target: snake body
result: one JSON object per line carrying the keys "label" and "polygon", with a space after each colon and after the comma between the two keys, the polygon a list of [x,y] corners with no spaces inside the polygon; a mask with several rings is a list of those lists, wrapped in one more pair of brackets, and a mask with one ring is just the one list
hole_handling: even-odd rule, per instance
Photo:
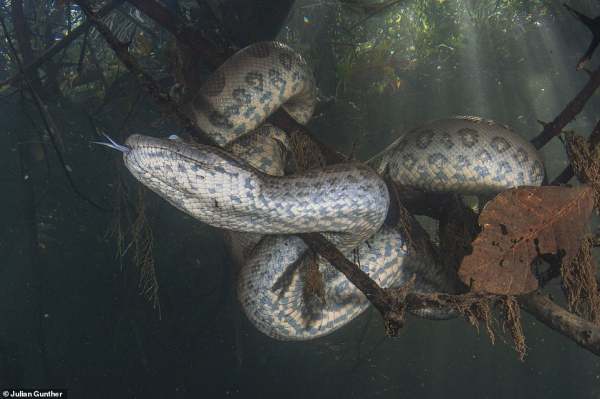
{"label": "snake body", "polygon": [[370,237],[381,225],[386,217],[389,197],[385,183],[372,168],[361,164],[338,164],[287,176],[271,176],[258,171],[224,150],[205,146],[191,146],[180,141],[133,135],[126,140],[125,145],[132,150],[124,154],[125,164],[137,179],[169,201],[172,205],[210,225],[229,230],[246,233],[277,234],[294,234],[318,231],[331,233],[330,239],[341,248],[352,247]]}
{"label": "snake body", "polygon": [[[421,125],[369,161],[370,166],[356,163],[335,165],[287,176],[272,176],[254,168],[266,162],[274,175],[283,173],[275,157],[264,148],[281,148],[278,138],[262,148],[241,152],[254,166],[225,150],[173,140],[134,135],[126,139],[125,147],[114,145],[123,151],[125,165],[138,180],[178,208],[204,222],[229,231],[242,233],[253,246],[238,257],[243,264],[238,281],[239,300],[250,321],[265,334],[279,339],[298,340],[315,338],[332,332],[351,321],[369,305],[367,299],[334,268],[317,256],[316,261],[323,278],[324,292],[320,298],[306,291],[306,267],[311,258],[304,243],[294,233],[321,232],[352,260],[357,252],[360,267],[383,287],[393,287],[404,282],[414,272],[419,277],[414,289],[426,291],[453,291],[455,282],[445,280],[434,263],[406,250],[403,238],[396,230],[382,225],[387,213],[389,195],[379,172],[388,174],[399,184],[438,192],[456,190],[463,193],[488,193],[518,185],[540,185],[543,178],[542,163],[535,149],[517,133],[504,126],[476,118],[446,118]],[[309,69],[300,56],[280,43],[266,42],[256,44],[238,53],[210,78],[194,103],[194,115],[198,124],[224,146],[262,123],[267,116],[282,105],[301,122],[307,122],[314,105],[314,82]]]}
{"label": "snake body", "polygon": [[381,173],[387,172],[396,183],[423,191],[437,193],[481,194],[494,194],[514,186],[540,185],[544,178],[544,168],[541,159],[531,144],[522,136],[508,126],[480,118],[472,117],[454,117],[438,119],[424,123],[402,136],[379,154],[367,162]]}
{"label": "snake body", "polygon": [[221,145],[225,145],[240,136],[258,127],[267,117],[281,106],[296,120],[302,124],[306,123],[312,115],[316,100],[314,79],[311,70],[301,56],[286,45],[276,42],[259,42],[240,51],[230,58],[209,77],[192,103],[192,112],[198,125]]}

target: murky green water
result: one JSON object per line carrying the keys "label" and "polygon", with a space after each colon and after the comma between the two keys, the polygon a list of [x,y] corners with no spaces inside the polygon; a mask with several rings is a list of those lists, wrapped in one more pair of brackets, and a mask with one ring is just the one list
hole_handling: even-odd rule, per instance
{"label": "murky green water", "polygon": [[[133,263],[134,248],[129,248],[121,260],[117,256],[117,239],[108,233],[114,214],[93,207],[72,190],[43,131],[38,115],[27,94],[2,98],[0,113],[0,332],[2,338],[0,388],[67,388],[71,398],[386,398],[600,398],[600,359],[524,313],[522,321],[528,352],[523,362],[519,362],[510,337],[495,324],[496,342],[492,345],[483,327],[479,332],[462,318],[444,322],[426,321],[410,315],[399,339],[386,338],[379,314],[370,311],[331,336],[309,342],[281,342],[268,338],[253,328],[238,308],[234,297],[235,270],[215,230],[186,216],[149,191],[147,217],[154,237],[159,306],[154,306],[140,286],[140,273]],[[444,43],[438,35],[428,39],[438,53],[425,57],[405,50],[421,42],[389,41],[384,51],[401,53],[403,58],[382,58],[376,69],[372,64],[344,84],[331,74],[330,62],[323,54],[342,54],[331,42],[346,37],[325,35],[337,8],[317,2],[301,2],[281,38],[289,40],[314,66],[322,93],[336,101],[309,125],[315,134],[342,152],[349,153],[357,142],[355,155],[363,160],[382,149],[404,131],[425,120],[452,115],[476,115],[511,125],[530,139],[542,130],[536,120],[551,121],[587,82],[587,73],[574,70],[592,35],[555,2],[537,2],[513,21],[512,29],[521,30],[520,40],[514,40],[514,31],[505,32],[507,41],[487,39],[485,27],[478,26],[470,15],[480,4],[476,1],[455,3],[456,43]],[[88,143],[99,138],[91,133],[91,124],[120,141],[133,132],[164,137],[178,130],[146,96],[131,88],[127,96],[106,104],[92,120],[87,115],[99,109],[92,91],[73,93],[69,104],[45,102],[65,142],[64,160],[79,191],[102,207],[110,208],[117,176],[122,176],[135,194],[136,186],[116,154]],[[600,100],[596,93],[570,128],[588,136],[600,117]],[[556,139],[541,150],[551,179],[567,165],[562,144]],[[383,20],[367,21],[358,39],[383,45],[386,32],[410,37],[411,31],[388,32]],[[39,267],[32,264],[28,209],[34,209],[39,243]],[[24,190],[18,155],[29,159],[33,197]],[[600,14],[600,7],[595,2],[578,1],[570,4],[591,16]],[[428,28],[442,36],[446,16],[431,13]],[[546,289],[562,301],[557,281]],[[598,53],[589,64],[590,69],[598,67]],[[47,361],[40,356],[42,341],[46,348]],[[126,229],[125,246],[132,240]]]}

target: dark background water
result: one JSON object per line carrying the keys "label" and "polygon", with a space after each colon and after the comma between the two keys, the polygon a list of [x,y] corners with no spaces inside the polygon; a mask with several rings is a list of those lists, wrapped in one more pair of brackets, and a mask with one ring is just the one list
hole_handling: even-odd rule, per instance
{"label": "dark background water", "polygon": [[[215,230],[191,219],[150,192],[148,215],[154,237],[160,310],[141,292],[139,272],[132,260],[133,248],[119,260],[116,239],[107,233],[114,215],[92,207],[72,190],[47,141],[34,133],[42,130],[32,105],[23,108],[16,94],[0,105],[0,334],[5,358],[0,379],[2,388],[65,387],[72,398],[161,398],[165,397],[248,398],[372,398],[438,398],[600,398],[600,359],[524,313],[522,321],[528,352],[521,363],[508,335],[495,324],[496,342],[492,345],[483,327],[479,332],[462,318],[436,323],[409,316],[399,339],[386,339],[379,314],[370,311],[331,336],[309,342],[279,342],[257,332],[238,310],[233,295],[234,269]],[[462,18],[465,41],[445,62],[414,67],[402,77],[401,89],[364,99],[350,87],[343,92],[324,79],[325,94],[338,96],[329,114],[310,122],[314,133],[347,154],[358,139],[357,156],[364,160],[418,122],[441,116],[464,114],[487,117],[513,126],[529,138],[541,131],[536,119],[548,121],[555,117],[587,81],[587,74],[573,70],[592,36],[556,3],[549,13],[536,30],[525,29],[521,38],[508,49],[516,63],[500,64],[482,50],[474,29]],[[117,173],[132,183],[116,154],[88,142],[98,138],[91,133],[85,98],[68,105],[46,102],[68,148],[63,157],[80,192],[109,208]],[[139,103],[127,99],[107,105],[98,116],[102,129],[119,140],[134,132],[162,136],[178,131],[143,94]],[[21,176],[18,151],[30,159],[39,242],[39,278],[30,256],[28,217],[29,201]],[[309,36],[328,20],[312,8],[299,8],[290,23],[296,35]],[[599,99],[597,93],[571,127],[587,136],[600,116]],[[551,178],[563,168],[567,161],[561,143],[557,140],[541,151]],[[37,303],[41,308],[47,363],[41,360]],[[592,16],[600,14],[598,3],[581,1],[571,4]],[[297,43],[313,64],[319,64],[309,44]],[[557,281],[546,289],[562,302]],[[135,111],[126,124],[127,106],[133,102]],[[24,142],[16,132],[21,129],[31,133]],[[597,53],[589,67],[599,66]]]}

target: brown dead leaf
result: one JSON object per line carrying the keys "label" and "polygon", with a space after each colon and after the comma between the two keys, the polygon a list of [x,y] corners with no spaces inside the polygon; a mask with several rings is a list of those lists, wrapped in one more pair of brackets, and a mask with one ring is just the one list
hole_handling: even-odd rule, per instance
{"label": "brown dead leaf", "polygon": [[577,253],[591,212],[595,201],[595,192],[590,186],[585,185],[576,188],[558,187],[518,187],[507,190],[496,197],[486,205],[479,218],[479,224],[484,228],[473,243],[473,252],[463,259],[459,272],[460,279],[467,285],[472,285],[473,290],[508,295],[518,295],[530,292],[537,288],[537,281],[531,271],[531,262],[540,254],[555,254],[560,250],[566,252],[562,262],[570,262]]}

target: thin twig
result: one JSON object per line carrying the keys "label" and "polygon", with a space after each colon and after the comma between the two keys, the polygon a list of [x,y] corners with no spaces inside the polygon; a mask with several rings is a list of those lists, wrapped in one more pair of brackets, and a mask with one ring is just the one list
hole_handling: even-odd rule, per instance
{"label": "thin twig", "polygon": [[590,99],[600,85],[600,66],[591,75],[589,80],[579,93],[569,102],[565,108],[552,122],[543,124],[544,127],[542,132],[531,140],[532,145],[538,150],[548,143],[552,138],[561,134],[566,125],[572,121],[583,109],[588,100]]}
{"label": "thin twig", "polygon": [[74,2],[78,4],[88,19],[94,26],[107,42],[121,62],[128,68],[138,83],[147,90],[153,99],[162,109],[165,113],[174,117],[176,121],[182,129],[184,138],[190,141],[194,141],[198,143],[213,146],[217,146],[216,142],[204,132],[198,128],[188,115],[184,112],[168,93],[164,89],[157,85],[153,78],[148,72],[141,68],[136,59],[130,53],[127,45],[116,38],[109,29],[99,18],[96,12],[88,0],[79,0]]}

